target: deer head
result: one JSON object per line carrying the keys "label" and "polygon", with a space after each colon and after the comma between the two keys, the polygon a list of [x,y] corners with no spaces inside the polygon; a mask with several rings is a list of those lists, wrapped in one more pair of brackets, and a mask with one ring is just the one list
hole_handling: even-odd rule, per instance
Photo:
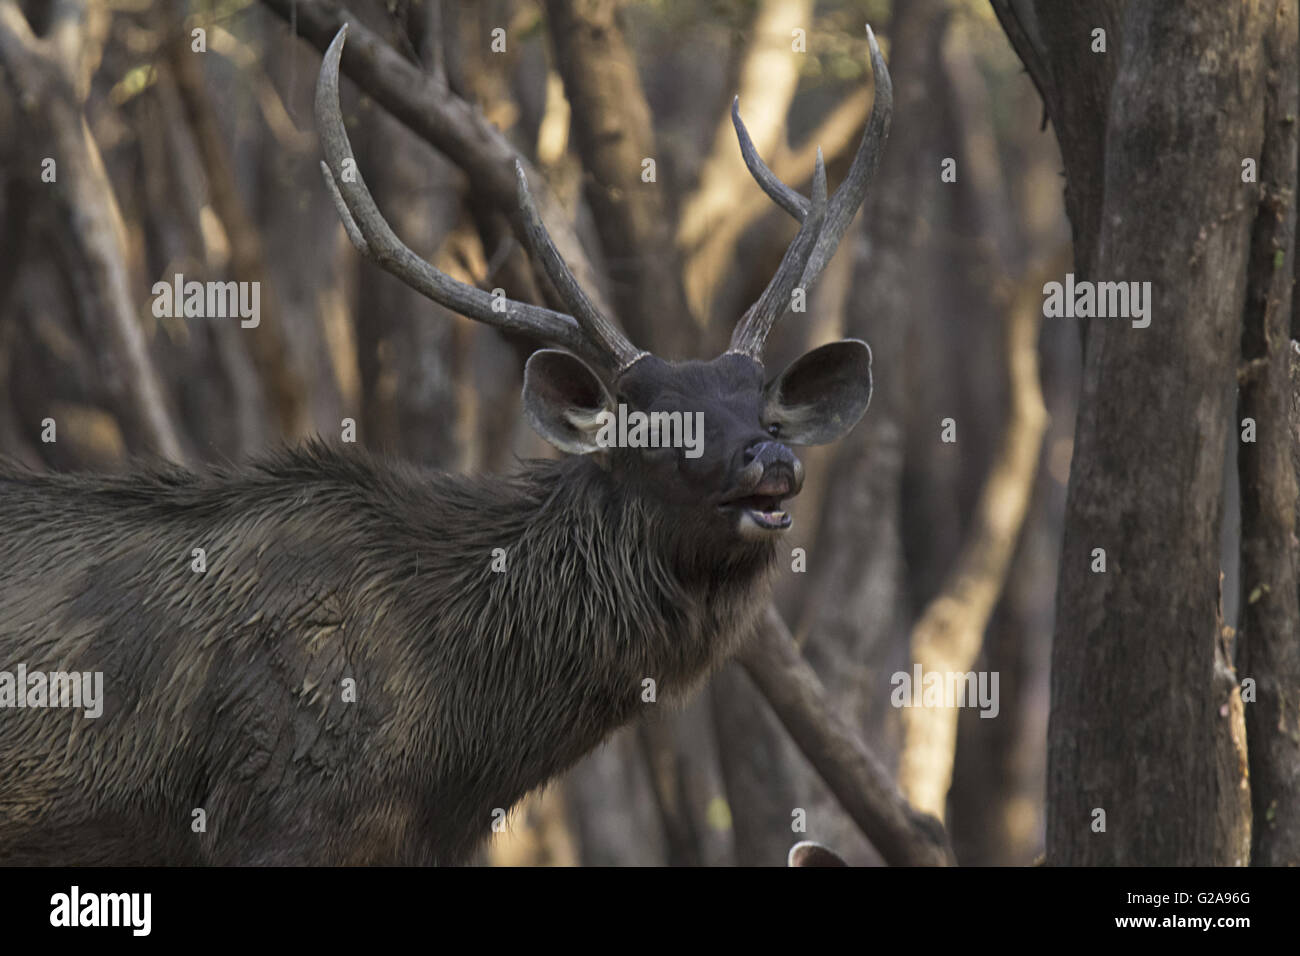
{"label": "deer head", "polygon": [[[529,253],[546,273],[568,313],[498,297],[450,278],[416,255],[391,231],[356,168],[338,102],[339,63],[347,29],[344,25],[324,55],[314,104],[325,157],[320,168],[348,235],[359,251],[430,299],[465,316],[552,345],[533,354],[526,364],[523,393],[524,414],[537,433],[561,451],[590,457],[630,492],[674,507],[696,527],[722,538],[766,539],[791,525],[784,503],[800,491],[804,469],[790,445],[823,445],[850,430],[866,411],[871,395],[871,352],[866,343],[851,338],[814,349],[770,379],[761,360],[765,342],[775,322],[789,309],[794,290],[808,292],[834,253],[874,176],[891,120],[893,88],[871,28],[866,27],[877,89],[870,120],[844,183],[828,199],[824,163],[818,150],[810,199],[780,181],[758,155],[733,102],[732,117],[746,165],[769,198],[802,224],[769,285],[736,325],[728,350],[710,361],[669,362],[635,347],[593,304],[559,254],[537,212],[522,166],[516,161],[517,197]],[[629,432],[622,425],[631,419],[641,423]]]}

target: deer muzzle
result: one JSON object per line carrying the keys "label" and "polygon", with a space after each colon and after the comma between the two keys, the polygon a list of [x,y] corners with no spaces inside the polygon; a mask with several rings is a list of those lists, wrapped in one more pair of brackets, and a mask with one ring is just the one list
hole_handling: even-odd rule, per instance
{"label": "deer muzzle", "polygon": [[736,489],[724,498],[722,507],[740,511],[740,527],[743,533],[779,532],[788,529],[793,522],[783,506],[784,500],[798,494],[802,486],[804,473],[803,465],[788,447],[778,442],[764,441],[746,451],[747,460]]}

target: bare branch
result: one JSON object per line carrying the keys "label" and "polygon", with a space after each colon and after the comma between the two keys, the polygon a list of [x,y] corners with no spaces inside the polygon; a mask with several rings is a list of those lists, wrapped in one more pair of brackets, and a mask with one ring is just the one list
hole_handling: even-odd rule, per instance
{"label": "bare branch", "polygon": [[952,865],[955,861],[942,825],[936,819],[912,809],[891,781],[885,769],[858,739],[854,730],[827,703],[825,692],[812,668],[799,653],[785,625],[774,608],[769,608],[766,621],[741,653],[740,660],[804,754],[883,857],[890,865]]}
{"label": "bare branch", "polygon": [[151,449],[175,462],[184,459],[180,437],[166,402],[139,321],[126,265],[125,228],[96,143],[90,135],[74,85],[79,66],[59,58],[79,46],[70,40],[77,21],[76,11],[62,6],[57,34],[58,44],[35,37],[14,0],[0,0],[0,64],[19,94],[16,98],[31,124],[33,142],[52,142],[59,164],[60,188],[53,191],[84,274],[91,301],[83,303],[87,325],[105,335],[111,351],[109,359],[123,365],[112,386],[127,410],[145,432]]}
{"label": "bare branch", "polygon": [[[365,92],[422,139],[442,152],[466,174],[472,193],[485,199],[508,217],[518,239],[524,240],[524,223],[516,201],[515,161],[520,158],[508,139],[468,103],[451,92],[437,75],[430,75],[397,52],[377,34],[364,26],[345,6],[332,0],[264,0],[265,5],[287,22],[296,24],[299,33],[323,53],[344,24],[348,22],[350,39],[342,58],[342,71]],[[548,189],[538,188],[537,199],[540,214],[548,224],[558,250],[592,300],[606,314],[613,314],[600,291],[602,278],[593,268],[569,222],[570,217]],[[524,168],[532,183],[544,182],[525,160]]]}
{"label": "bare branch", "polygon": [[1055,107],[1055,95],[1051,87],[1052,77],[1045,60],[1046,54],[1039,32],[1035,15],[1030,4],[1013,0],[990,0],[990,4],[1015,52],[1022,62],[1043,103],[1043,125],[1045,125],[1051,108]]}
{"label": "bare branch", "polygon": [[[1023,283],[1005,313],[1004,332],[1010,407],[994,462],[982,488],[970,532],[951,576],[940,593],[933,598],[912,630],[912,657],[925,673],[964,673],[971,670],[982,646],[984,631],[1004,585],[1007,572],[1031,498],[1047,417],[1038,376],[1037,337],[1041,312],[1041,289],[1045,276],[1057,274],[1065,259],[1061,257]],[[907,708],[904,713],[905,738],[899,773],[899,786],[914,806],[943,820],[956,749],[957,707],[928,706]]]}
{"label": "bare branch", "polygon": [[284,436],[304,438],[310,429],[303,382],[291,363],[281,324],[280,301],[276,285],[266,266],[265,247],[260,230],[246,209],[228,157],[228,147],[206,91],[198,58],[189,49],[188,41],[177,19],[172,25],[175,36],[169,44],[169,61],[188,123],[197,142],[212,205],[230,240],[231,268],[237,281],[253,283],[261,289],[262,320],[256,330],[247,330],[249,349],[263,391]]}

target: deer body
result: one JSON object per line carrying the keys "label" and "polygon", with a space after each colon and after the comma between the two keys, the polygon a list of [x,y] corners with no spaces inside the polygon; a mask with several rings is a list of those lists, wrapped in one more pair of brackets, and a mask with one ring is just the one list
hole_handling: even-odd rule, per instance
{"label": "deer body", "polygon": [[[320,443],[241,466],[192,471],[166,466],[120,477],[36,475],[0,466],[0,668],[103,673],[103,714],[94,718],[56,707],[0,712],[0,863],[130,864],[459,863],[468,859],[502,810],[565,769],[645,708],[682,695],[737,648],[765,607],[776,540],[791,523],[783,503],[801,490],[804,469],[790,446],[833,442],[865,414],[871,391],[870,349],[854,339],[816,347],[770,380],[760,358],[769,329],[827,262],[865,194],[891,111],[887,70],[868,29],[877,93],[871,121],[845,182],[829,200],[819,155],[810,201],[774,179],[733,114],[747,162],[764,190],[803,225],[764,294],[739,322],[726,353],[709,361],[668,362],[637,349],[588,300],[550,242],[517,166],[525,240],[570,312],[497,299],[445,276],[400,244],[359,176],[335,175],[352,161],[338,102],[338,72],[346,26],[325,53],[315,102],[327,185],[356,248],[426,295],[473,318],[559,346],[536,351],[524,367],[523,412],[537,433],[573,458],[527,464],[516,476],[475,478],[434,473]],[[703,424],[702,442],[691,448],[608,446],[604,424],[616,409]]]}
{"label": "deer body", "polygon": [[[0,862],[125,863],[461,863],[489,831],[493,814],[574,762],[642,708],[643,679],[654,679],[660,696],[681,693],[729,653],[764,603],[754,589],[770,562],[772,546],[759,541],[721,570],[708,548],[638,501],[628,501],[609,475],[586,459],[534,463],[516,477],[471,479],[377,462],[359,450],[315,447],[232,473],[166,471],[128,478],[0,476],[0,568],[0,661],[26,661],[30,669],[104,671],[105,705],[98,720],[55,708],[27,713],[28,734],[0,734]],[[200,807],[206,814],[207,833],[193,833],[190,814]],[[206,549],[206,571],[192,570],[194,547]],[[355,702],[344,702],[344,678],[355,680]],[[492,571],[494,548],[504,549],[504,570]]]}

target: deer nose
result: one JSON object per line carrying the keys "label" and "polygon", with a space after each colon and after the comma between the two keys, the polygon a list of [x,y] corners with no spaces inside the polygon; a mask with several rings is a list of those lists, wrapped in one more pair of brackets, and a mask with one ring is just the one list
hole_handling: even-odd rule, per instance
{"label": "deer nose", "polygon": [[797,495],[801,489],[804,475],[802,463],[786,445],[776,441],[764,440],[748,447],[744,454],[746,467],[757,465],[762,468],[762,477],[754,493],[775,495],[783,497]]}

